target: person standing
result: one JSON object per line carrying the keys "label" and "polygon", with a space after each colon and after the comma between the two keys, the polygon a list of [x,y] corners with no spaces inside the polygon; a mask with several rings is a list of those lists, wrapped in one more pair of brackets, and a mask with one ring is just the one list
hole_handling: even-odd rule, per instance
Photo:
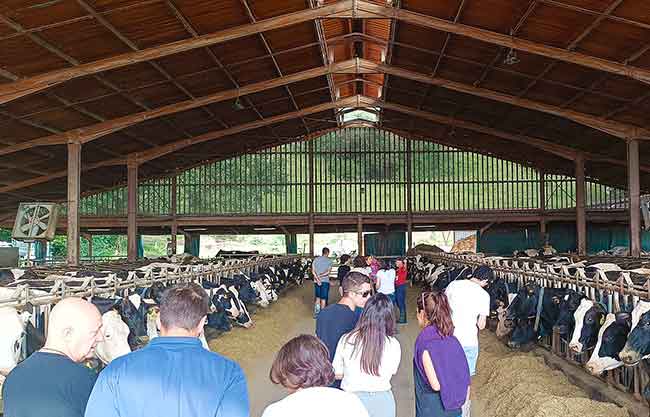
{"label": "person standing", "polygon": [[334,416],[357,417],[369,417],[362,402],[355,395],[329,387],[334,380],[334,371],[328,357],[329,353],[325,345],[315,337],[310,335],[301,335],[292,339],[283,346],[277,354],[270,371],[270,378],[273,383],[282,385],[289,391],[289,395],[283,399],[266,407],[262,417],[302,417],[308,415],[312,417],[329,417]]}
{"label": "person standing", "polygon": [[[470,375],[474,376],[476,372],[476,365],[479,354],[479,347],[478,332],[485,328],[487,318],[490,313],[490,296],[484,289],[488,284],[488,280],[477,277],[471,277],[464,280],[456,280],[449,284],[445,292],[451,309],[454,328],[454,335],[463,347],[469,367]],[[470,417],[471,402],[468,398],[463,407],[463,417]]]}
{"label": "person standing", "polygon": [[351,271],[352,272],[358,272],[368,276],[370,276],[371,269],[370,268],[367,264],[366,258],[363,256],[359,255],[354,258],[353,263],[353,267]]}
{"label": "person standing", "polygon": [[387,295],[394,305],[396,303],[395,296],[395,288],[396,274],[394,269],[390,267],[389,262],[380,262],[380,268],[377,272],[377,292]]}
{"label": "person standing", "polygon": [[396,417],[396,408],[390,380],[397,373],[401,357],[401,348],[398,340],[394,337],[395,331],[395,321],[393,305],[389,298],[384,294],[377,294],[368,301],[357,324],[353,331],[341,337],[337,346],[333,364],[337,380],[341,378],[341,390],[355,393],[365,405],[370,417]]}
{"label": "person standing", "polygon": [[417,301],[418,322],[422,330],[416,340],[414,351],[413,366],[416,406],[416,417],[456,417],[462,414],[462,407],[468,398],[470,379],[469,369],[463,348],[457,338],[453,336],[454,328],[447,298],[441,291],[424,292]]}
{"label": "person standing", "polygon": [[313,259],[312,265],[312,272],[314,279],[315,292],[314,311],[314,318],[316,318],[322,309],[326,308],[328,301],[330,284],[329,277],[332,265],[332,262],[329,258],[330,251],[326,246],[322,250],[322,255]]}
{"label": "person standing", "polygon": [[340,262],[339,266],[337,270],[337,278],[339,282],[339,284],[342,282],[344,277],[351,271],[351,267],[349,266],[350,256],[346,254],[340,256]]}
{"label": "person standing", "polygon": [[357,272],[350,272],[342,281],[341,286],[343,294],[338,303],[330,305],[321,311],[316,321],[316,335],[325,345],[329,352],[329,362],[333,361],[337,345],[342,335],[351,331],[355,326],[357,322],[357,316],[354,314],[357,307],[363,308],[373,292],[372,291],[369,277]]}
{"label": "person standing", "polygon": [[380,268],[380,264],[378,259],[373,256],[368,256],[366,259],[367,266],[370,268],[370,276],[374,283],[375,281],[376,283],[376,275],[378,271]]}
{"label": "person standing", "polygon": [[205,416],[226,417],[249,417],[249,401],[246,381],[242,370],[237,363],[205,349],[200,341],[209,308],[209,300],[207,294],[199,285],[193,283],[177,285],[166,290],[162,296],[159,319],[160,335],[143,348],[114,360],[102,371],[90,396],[84,417],[143,417],[147,416],[168,417],[201,417]]}
{"label": "person standing", "polygon": [[396,270],[395,291],[395,298],[397,306],[399,310],[399,315],[398,324],[407,324],[406,296],[407,284],[407,269],[406,260],[399,258],[401,259],[396,260],[396,264],[397,272]]}
{"label": "person standing", "polygon": [[90,356],[97,343],[102,340],[102,316],[94,305],[80,298],[69,297],[60,301],[51,310],[48,325],[48,335],[44,347],[30,356],[14,368],[7,376],[3,386],[4,415],[8,417],[83,417],[87,402],[97,378],[97,374],[80,363]]}

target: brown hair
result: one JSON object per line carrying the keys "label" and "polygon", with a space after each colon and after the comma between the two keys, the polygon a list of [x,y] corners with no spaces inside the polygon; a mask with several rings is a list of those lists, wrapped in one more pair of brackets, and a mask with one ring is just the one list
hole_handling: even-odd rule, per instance
{"label": "brown hair", "polygon": [[345,296],[351,292],[360,290],[361,286],[365,283],[371,284],[370,278],[366,275],[362,273],[358,272],[349,272],[343,279],[341,283],[341,287]]}
{"label": "brown hair", "polygon": [[366,267],[367,265],[366,258],[363,256],[359,255],[355,257],[353,261],[353,266],[356,267]]}
{"label": "brown hair", "polygon": [[193,283],[187,283],[174,286],[167,289],[162,295],[160,305],[160,318],[162,326],[168,329],[173,328],[182,328],[188,330],[194,329],[198,326],[201,319],[208,314],[210,302],[209,298],[205,290],[197,284]]}
{"label": "brown hair", "polygon": [[286,388],[293,389],[327,386],[331,385],[335,379],[334,370],[330,362],[328,348],[315,336],[303,334],[292,339],[283,346],[277,354],[269,374],[270,380],[275,384],[280,384]]}
{"label": "brown hair", "polygon": [[417,301],[417,306],[418,312],[425,310],[426,317],[429,323],[435,325],[439,333],[443,337],[445,337],[453,335],[454,328],[451,316],[451,309],[446,296],[443,292],[436,290],[429,292],[423,292]]}
{"label": "brown hair", "polygon": [[353,355],[360,349],[361,355],[360,362],[362,371],[368,374],[378,376],[385,344],[386,338],[395,334],[395,319],[392,301],[384,294],[379,293],[368,300],[354,330],[345,337],[345,342],[354,345],[353,350]]}

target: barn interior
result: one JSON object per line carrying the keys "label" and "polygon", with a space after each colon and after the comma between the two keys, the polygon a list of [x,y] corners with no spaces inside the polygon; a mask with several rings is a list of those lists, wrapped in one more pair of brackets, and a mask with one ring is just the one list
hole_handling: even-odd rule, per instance
{"label": "barn interior", "polygon": [[650,190],[650,1],[641,0],[11,0],[0,3],[0,228],[12,229],[20,219],[20,203],[58,203],[57,235],[66,235],[66,266],[75,268],[93,261],[92,243],[82,258],[82,241],[101,235],[127,235],[127,261],[138,262],[141,235],[169,235],[174,253],[179,235],[184,237],[185,251],[197,256],[200,235],[284,234],[287,253],[298,253],[297,235],[308,235],[307,257],[319,254],[315,234],[356,233],[360,255],[391,255],[413,249],[413,232],[476,230],[477,252],[504,255],[520,250],[552,246],[558,252],[586,256],[624,246],[624,255],[640,259],[650,248],[650,218],[646,197]]}

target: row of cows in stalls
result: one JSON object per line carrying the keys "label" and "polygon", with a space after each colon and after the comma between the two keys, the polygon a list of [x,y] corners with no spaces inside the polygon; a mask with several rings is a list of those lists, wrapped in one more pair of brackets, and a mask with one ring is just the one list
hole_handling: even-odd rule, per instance
{"label": "row of cows in stalls", "polygon": [[[640,364],[647,375],[650,369],[650,301],[639,298],[641,291],[625,291],[625,289],[644,289],[646,295],[650,276],[649,261],[627,258],[590,258],[577,262],[567,257],[524,258],[435,256],[430,258],[420,255],[409,258],[409,276],[427,288],[443,290],[454,280],[476,277],[488,281],[485,289],[490,295],[492,318],[497,320],[496,333],[513,349],[529,347],[533,343],[551,339],[555,334],[573,355],[583,354],[590,359],[582,361],[587,371],[596,376],[623,366],[630,367]],[[641,394],[650,401],[650,383]]]}
{"label": "row of cows in stalls", "polygon": [[[302,284],[310,269],[311,260],[292,257],[288,258],[260,258],[260,266],[252,267],[257,261],[233,261],[223,268],[224,264],[191,264],[187,265],[165,262],[153,262],[141,266],[125,265],[96,266],[91,269],[81,269],[44,276],[42,270],[0,269],[0,372],[0,380],[22,360],[43,346],[46,321],[51,307],[62,294],[83,296],[97,306],[102,314],[104,338],[96,347],[92,365],[101,368],[114,359],[142,346],[159,334],[157,323],[161,295],[168,286],[181,282],[193,281],[201,284],[211,301],[205,332],[210,337],[229,331],[233,326],[252,327],[251,311],[260,307],[264,308],[278,299],[278,294],[290,286]],[[247,268],[238,269],[236,262],[246,262]],[[207,349],[205,336],[202,342]]]}

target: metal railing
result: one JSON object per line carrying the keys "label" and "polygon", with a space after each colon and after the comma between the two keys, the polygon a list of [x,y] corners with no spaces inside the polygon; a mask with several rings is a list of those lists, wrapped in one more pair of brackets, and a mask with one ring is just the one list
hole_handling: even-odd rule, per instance
{"label": "metal railing", "polygon": [[289,256],[261,257],[245,260],[228,260],[223,262],[192,265],[174,265],[169,268],[160,268],[160,272],[154,272],[154,268],[148,268],[144,271],[136,269],[128,270],[128,277],[124,279],[119,278],[116,271],[110,269],[116,265],[106,265],[108,272],[107,277],[89,277],[79,278],[72,276],[62,275],[60,271],[43,279],[36,280],[38,285],[32,285],[28,282],[23,284],[19,283],[14,287],[14,292],[8,297],[0,300],[0,307],[17,307],[50,305],[65,297],[111,296],[127,292],[131,289],[151,287],[155,283],[201,282],[204,280],[219,283],[221,277],[228,277],[238,273],[248,273],[256,271],[260,268],[289,263],[303,258],[302,254]]}

